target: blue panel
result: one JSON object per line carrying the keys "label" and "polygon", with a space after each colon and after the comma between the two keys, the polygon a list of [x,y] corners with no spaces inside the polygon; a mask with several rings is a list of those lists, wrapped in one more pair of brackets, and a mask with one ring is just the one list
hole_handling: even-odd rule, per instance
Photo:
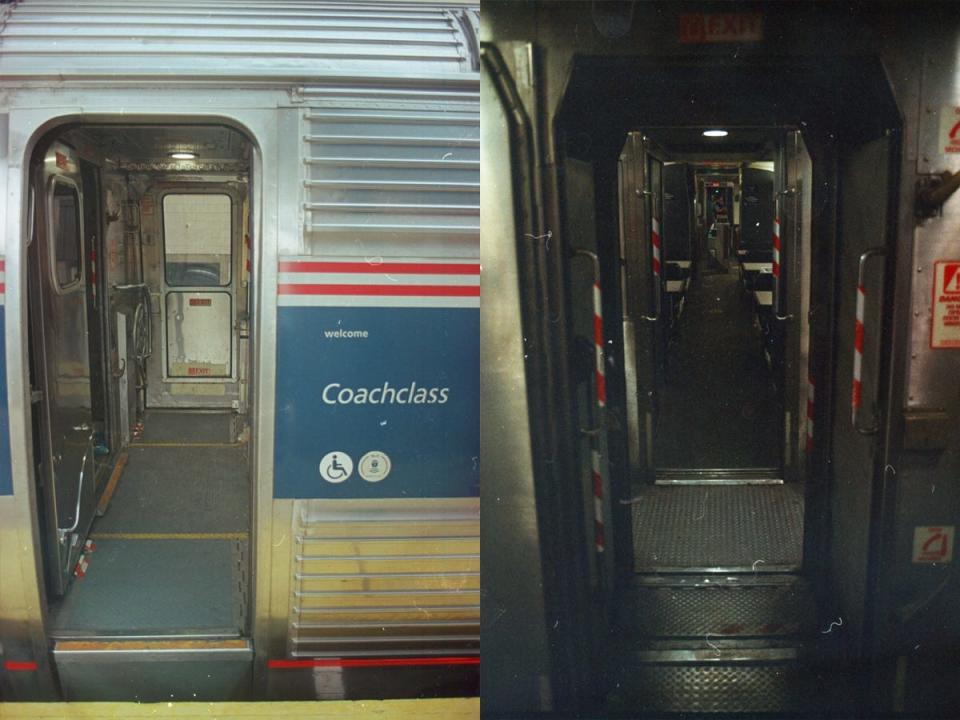
{"label": "blue panel", "polygon": [[[277,402],[276,417],[275,496],[279,498],[345,498],[462,497],[479,495],[479,309],[282,307],[278,309]],[[374,479],[388,463],[390,472],[377,482],[361,478],[360,460],[366,456],[365,475]],[[352,464],[350,476],[341,479]]]}
{"label": "blue panel", "polygon": [[0,495],[11,495],[13,491],[9,441],[9,420],[5,355],[5,312],[0,308]]}

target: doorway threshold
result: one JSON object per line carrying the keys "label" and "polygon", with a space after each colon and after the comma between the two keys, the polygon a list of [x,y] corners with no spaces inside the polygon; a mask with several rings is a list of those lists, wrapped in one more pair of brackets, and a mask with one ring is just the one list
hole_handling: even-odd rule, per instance
{"label": "doorway threshold", "polygon": [[780,485],[784,483],[780,467],[751,467],[749,468],[659,468],[655,470],[655,485]]}

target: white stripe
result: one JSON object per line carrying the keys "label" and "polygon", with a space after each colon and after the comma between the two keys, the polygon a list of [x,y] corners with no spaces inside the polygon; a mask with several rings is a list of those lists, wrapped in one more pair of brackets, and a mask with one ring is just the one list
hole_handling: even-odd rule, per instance
{"label": "white stripe", "polygon": [[856,311],[856,319],[862,323],[864,317],[865,293],[862,289],[858,288],[857,294]]}
{"label": "white stripe", "polygon": [[595,496],[594,498],[595,514],[595,520],[602,525],[603,523],[603,504],[602,499]]}
{"label": "white stripe", "polygon": [[481,283],[479,275],[399,274],[382,273],[378,274],[370,273],[321,273],[279,272],[278,277],[278,284],[310,285],[315,284],[377,285],[425,285],[448,286],[477,286]]}
{"label": "white stripe", "polygon": [[282,294],[277,296],[277,302],[279,307],[338,307],[349,308],[353,307],[436,308],[480,308],[480,297],[395,297],[346,295],[342,296],[318,295],[288,295]]}

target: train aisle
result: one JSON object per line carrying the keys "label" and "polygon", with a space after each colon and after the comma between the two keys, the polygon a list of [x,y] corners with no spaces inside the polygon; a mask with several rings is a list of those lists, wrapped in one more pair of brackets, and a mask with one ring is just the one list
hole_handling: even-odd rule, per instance
{"label": "train aisle", "polygon": [[704,272],[692,283],[667,356],[664,383],[658,414],[655,448],[658,468],[774,468],[780,465],[780,399],[764,357],[762,337],[754,323],[750,298],[744,297],[735,268],[728,273]]}

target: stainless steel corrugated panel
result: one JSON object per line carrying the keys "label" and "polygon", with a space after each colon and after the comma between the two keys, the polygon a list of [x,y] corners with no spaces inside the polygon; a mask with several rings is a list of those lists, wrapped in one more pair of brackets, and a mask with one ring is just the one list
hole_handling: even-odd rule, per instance
{"label": "stainless steel corrugated panel", "polygon": [[291,657],[327,657],[471,654],[479,653],[479,502],[459,501],[426,501],[426,505],[400,501],[327,502],[299,500],[294,510],[296,536],[288,651]]}
{"label": "stainless steel corrugated panel", "polygon": [[442,255],[459,254],[451,246],[472,249],[474,255],[479,241],[479,88],[436,90],[368,89],[330,88],[305,90],[306,101],[314,105],[305,115],[305,248],[330,251],[331,245],[350,248],[366,254],[372,247],[387,254],[418,256],[426,244],[448,246]]}
{"label": "stainless steel corrugated panel", "polygon": [[297,76],[307,78],[334,74],[409,77],[474,71],[473,41],[463,23],[471,8],[399,3],[292,2],[258,3],[233,0],[180,1],[144,4],[128,0],[25,0],[0,12],[0,76],[40,77],[54,75],[147,74],[199,76],[212,74]]}

